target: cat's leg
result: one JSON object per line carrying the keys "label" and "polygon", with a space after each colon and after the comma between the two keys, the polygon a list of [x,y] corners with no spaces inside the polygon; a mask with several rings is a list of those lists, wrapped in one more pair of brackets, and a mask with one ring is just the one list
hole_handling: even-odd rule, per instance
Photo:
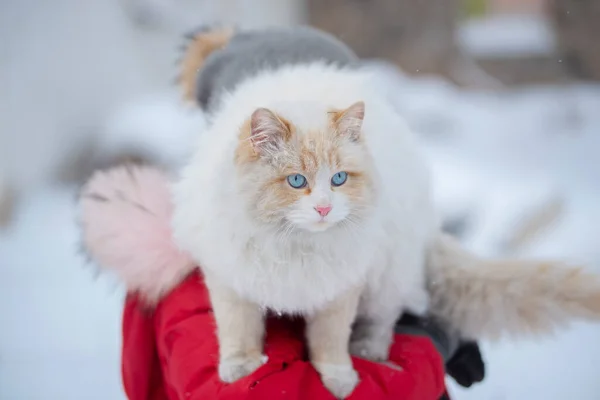
{"label": "cat's leg", "polygon": [[307,318],[307,337],[311,362],[319,373],[324,384],[331,393],[338,398],[345,398],[353,391],[359,380],[358,374],[353,368],[348,348],[352,324],[355,318],[360,294],[360,290],[356,289],[349,292],[337,299],[324,309],[317,312]]}
{"label": "cat's leg", "polygon": [[263,355],[264,317],[262,310],[255,304],[240,298],[233,290],[207,278],[206,282],[209,289],[212,305],[217,327],[217,333],[219,345],[219,376],[222,381],[230,383],[250,374],[263,364],[266,359]]}
{"label": "cat's leg", "polygon": [[395,323],[399,314],[395,309],[384,314],[382,313],[376,316],[370,316],[367,318],[359,318],[354,325],[350,345],[350,352],[354,355],[368,360],[380,362],[388,359],[389,349],[392,342]]}
{"label": "cat's leg", "polygon": [[417,275],[411,277],[406,273],[403,278],[394,279],[393,273],[366,290],[359,307],[359,314],[353,329],[350,344],[350,352],[356,356],[374,361],[383,361],[388,359],[389,351],[393,338],[395,324],[403,312],[409,310],[419,315],[426,311],[428,303],[428,295],[421,278]]}

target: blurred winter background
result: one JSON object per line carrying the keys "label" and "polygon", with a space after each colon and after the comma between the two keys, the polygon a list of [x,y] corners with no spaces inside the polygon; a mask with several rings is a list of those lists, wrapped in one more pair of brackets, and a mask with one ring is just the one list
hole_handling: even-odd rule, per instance
{"label": "blurred winter background", "polygon": [[[595,0],[358,0],[3,0],[0,9],[0,400],[74,399],[99,400],[122,399],[119,364],[120,316],[123,291],[115,282],[96,274],[78,254],[74,199],[78,187],[94,169],[130,160],[147,161],[175,171],[187,157],[190,139],[202,132],[202,115],[190,105],[181,103],[173,78],[182,34],[199,24],[217,21],[251,27],[309,23],[338,35],[381,72],[381,85],[418,133],[434,167],[437,199],[444,214],[446,228],[459,235],[469,247],[485,254],[560,257],[600,269],[600,86],[595,81],[600,80],[600,2]],[[483,344],[489,374],[483,383],[467,390],[451,386],[455,399],[500,400],[565,399],[592,400],[600,398],[600,385],[595,368],[600,362],[600,327],[581,324],[551,339],[521,343]]]}

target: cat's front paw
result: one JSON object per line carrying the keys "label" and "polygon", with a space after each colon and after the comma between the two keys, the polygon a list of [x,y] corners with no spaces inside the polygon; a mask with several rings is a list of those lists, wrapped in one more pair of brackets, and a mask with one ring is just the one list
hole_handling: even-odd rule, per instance
{"label": "cat's front paw", "polygon": [[384,338],[368,337],[364,337],[350,342],[350,353],[358,357],[372,361],[379,362],[387,360],[389,351],[390,342]]}
{"label": "cat's front paw", "polygon": [[347,365],[331,364],[326,364],[320,363],[315,365],[316,370],[317,369],[321,376],[322,381],[325,387],[338,399],[345,399],[352,393],[359,381],[359,377],[357,373],[353,368],[351,364]]}
{"label": "cat's front paw", "polygon": [[234,382],[241,378],[251,374],[252,373],[266,362],[266,356],[251,356],[249,357],[233,357],[222,359],[219,364],[219,376],[222,381],[228,383]]}

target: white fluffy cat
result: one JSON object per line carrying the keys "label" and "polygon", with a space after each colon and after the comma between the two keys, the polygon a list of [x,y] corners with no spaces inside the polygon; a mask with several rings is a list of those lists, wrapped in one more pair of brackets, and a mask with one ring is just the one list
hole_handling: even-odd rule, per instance
{"label": "white fluffy cat", "polygon": [[227,381],[236,380],[261,365],[264,309],[304,315],[308,320],[307,334],[313,362],[330,390],[342,397],[350,393],[357,381],[347,350],[351,324],[357,318],[364,325],[358,338],[352,344],[352,351],[371,359],[386,359],[395,320],[406,309],[421,313],[427,309],[424,263],[426,247],[438,232],[429,192],[428,171],[418,152],[413,136],[397,113],[374,91],[368,73],[316,64],[288,67],[265,73],[245,82],[224,102],[197,146],[195,156],[176,186],[174,230],[178,241],[202,266],[209,287],[217,321],[221,348],[220,376]]}

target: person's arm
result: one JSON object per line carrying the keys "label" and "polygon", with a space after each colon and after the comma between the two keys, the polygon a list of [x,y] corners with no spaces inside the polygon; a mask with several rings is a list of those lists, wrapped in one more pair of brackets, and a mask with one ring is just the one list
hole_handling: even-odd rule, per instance
{"label": "person's arm", "polygon": [[[323,386],[318,374],[306,358],[303,335],[303,322],[283,319],[268,319],[265,351],[268,357],[267,363],[252,374],[232,384],[225,384],[220,381],[217,373],[218,349],[214,323],[207,291],[198,275],[193,275],[161,301],[152,315],[152,328],[156,354],[142,358],[156,360],[160,368],[140,372],[144,374],[160,372],[165,383],[162,389],[169,397],[184,400],[207,399],[240,399],[333,400],[333,396]],[[400,368],[391,368],[385,365],[354,358],[354,365],[362,380],[349,398],[353,400],[370,399],[438,400],[444,391],[444,368],[442,359],[430,339],[423,337],[397,334],[390,352],[390,360]],[[126,362],[124,358],[124,372],[125,388],[132,387],[135,380],[133,368],[125,368]],[[145,323],[129,316],[129,328]],[[167,397],[135,397],[128,394],[131,400],[163,399]]]}
{"label": "person's arm", "polygon": [[460,341],[459,337],[450,333],[440,324],[433,320],[423,317],[419,317],[405,312],[396,324],[395,329],[396,334],[404,334],[416,336],[423,336],[429,338],[433,343],[443,359],[444,363],[448,362],[458,349]]}

